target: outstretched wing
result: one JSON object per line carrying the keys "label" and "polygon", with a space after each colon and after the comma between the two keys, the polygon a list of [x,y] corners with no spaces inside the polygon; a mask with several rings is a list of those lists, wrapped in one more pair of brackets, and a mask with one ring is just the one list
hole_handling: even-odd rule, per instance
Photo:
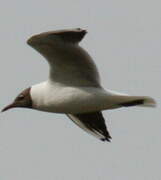
{"label": "outstretched wing", "polygon": [[86,33],[86,31],[81,29],[75,29],[73,30],[67,30],[55,31],[47,32],[32,36],[27,42],[27,43],[43,55],[47,60],[50,66],[50,80],[54,81],[55,82],[66,84],[74,86],[90,86],[99,87],[100,85],[100,80],[97,68],[92,59],[89,55],[84,49],[79,46],[79,43],[83,38]]}
{"label": "outstretched wing", "polygon": [[103,141],[110,141],[111,137],[108,131],[107,130],[105,123],[105,121],[101,112],[92,112],[94,113],[78,114],[67,114],[68,117],[76,124],[81,128],[90,134],[98,138]]}

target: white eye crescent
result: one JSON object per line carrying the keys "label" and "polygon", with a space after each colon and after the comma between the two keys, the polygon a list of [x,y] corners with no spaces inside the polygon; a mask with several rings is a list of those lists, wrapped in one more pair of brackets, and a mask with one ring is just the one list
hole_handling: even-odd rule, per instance
{"label": "white eye crescent", "polygon": [[23,99],[24,97],[23,93],[22,95],[21,93],[18,97],[19,100]]}

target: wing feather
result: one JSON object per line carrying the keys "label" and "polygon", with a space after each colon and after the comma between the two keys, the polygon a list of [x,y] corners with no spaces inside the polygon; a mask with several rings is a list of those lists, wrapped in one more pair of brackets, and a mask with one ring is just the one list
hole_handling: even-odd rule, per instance
{"label": "wing feather", "polygon": [[84,49],[79,46],[79,43],[83,38],[86,33],[86,31],[81,29],[75,29],[73,30],[69,30],[53,31],[47,32],[32,36],[27,42],[32,47],[45,57],[49,64],[50,68],[50,73],[49,77],[51,81],[60,83],[73,86],[89,86],[100,87],[100,79],[98,71],[96,66],[94,62],[90,56]]}
{"label": "wing feather", "polygon": [[110,141],[111,137],[108,131],[107,130],[105,123],[105,121],[101,112],[93,112],[95,113],[78,114],[67,114],[68,117],[76,124],[81,128],[90,134],[103,141]]}

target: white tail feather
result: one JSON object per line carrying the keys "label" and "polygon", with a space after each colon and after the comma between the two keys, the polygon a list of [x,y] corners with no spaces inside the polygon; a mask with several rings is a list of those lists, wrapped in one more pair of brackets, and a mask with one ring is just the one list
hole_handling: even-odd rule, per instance
{"label": "white tail feather", "polygon": [[142,105],[139,106],[152,107],[156,107],[156,102],[153,98],[146,96],[143,97],[144,101]]}
{"label": "white tail feather", "polygon": [[131,106],[136,106],[151,107],[156,107],[156,103],[154,99],[150,97],[146,96],[123,96],[121,97],[120,95],[120,101],[122,98],[122,102],[120,103],[119,104],[123,106],[128,106],[126,107]]}
{"label": "white tail feather", "polygon": [[148,96],[133,96],[125,94],[114,92],[116,91],[107,91],[109,92],[111,96],[110,97],[110,101],[114,103],[111,104],[113,104],[111,108],[115,108],[123,106],[127,107],[130,106],[135,106],[152,107],[156,107],[156,101],[152,98]]}

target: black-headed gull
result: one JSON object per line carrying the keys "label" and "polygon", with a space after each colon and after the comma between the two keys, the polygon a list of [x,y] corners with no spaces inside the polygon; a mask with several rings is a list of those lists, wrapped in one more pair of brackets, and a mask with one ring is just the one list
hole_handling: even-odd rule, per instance
{"label": "black-headed gull", "polygon": [[14,102],[3,109],[2,111],[5,111],[11,108],[19,107],[30,108],[43,111],[66,114],[73,122],[86,131],[103,141],[110,141],[111,137],[107,130],[103,116],[101,111],[103,110],[133,106],[155,106],[155,101],[151,97],[143,96],[132,96],[115,92],[114,91],[106,90],[101,86],[99,74],[97,68],[89,54],[81,47],[79,45],[80,42],[86,34],[86,30],[79,29],[75,29],[46,32],[33,36],[26,42],[44,56],[48,62],[50,67],[50,71],[48,80],[32,86],[26,89],[18,95]]}

